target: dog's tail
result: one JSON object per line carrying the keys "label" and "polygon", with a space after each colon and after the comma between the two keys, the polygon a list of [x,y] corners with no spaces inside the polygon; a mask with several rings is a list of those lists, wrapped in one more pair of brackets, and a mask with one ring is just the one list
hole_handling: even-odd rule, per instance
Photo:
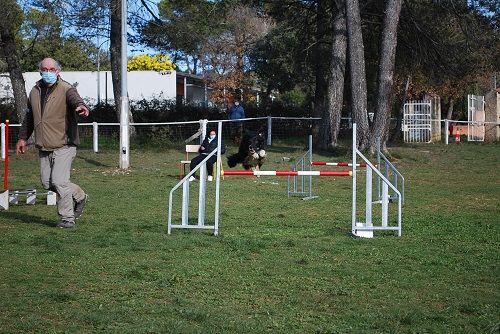
{"label": "dog's tail", "polygon": [[228,166],[231,168],[235,167],[237,164],[242,162],[239,152],[228,157],[227,162],[228,160]]}

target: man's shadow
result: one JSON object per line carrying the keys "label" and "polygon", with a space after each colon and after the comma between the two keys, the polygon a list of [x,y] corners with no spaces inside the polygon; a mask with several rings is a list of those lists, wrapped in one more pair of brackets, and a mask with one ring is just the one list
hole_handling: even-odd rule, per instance
{"label": "man's shadow", "polygon": [[39,224],[54,227],[56,226],[57,222],[52,220],[48,220],[41,217],[23,213],[6,211],[2,213],[2,216],[12,220],[16,220],[27,224]]}
{"label": "man's shadow", "polygon": [[86,157],[82,157],[77,155],[76,157],[77,159],[81,159],[90,164],[91,164],[95,166],[102,167],[111,167],[110,165],[104,164],[96,160],[87,158]]}

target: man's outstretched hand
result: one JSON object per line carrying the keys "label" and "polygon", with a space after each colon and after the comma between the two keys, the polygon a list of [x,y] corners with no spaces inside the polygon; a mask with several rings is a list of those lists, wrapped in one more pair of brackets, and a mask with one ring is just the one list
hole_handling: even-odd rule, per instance
{"label": "man's outstretched hand", "polygon": [[24,154],[25,153],[26,145],[26,141],[20,138],[16,144],[16,155],[20,154]]}
{"label": "man's outstretched hand", "polygon": [[78,106],[76,109],[75,109],[77,113],[81,116],[87,117],[89,114],[89,110],[83,105]]}

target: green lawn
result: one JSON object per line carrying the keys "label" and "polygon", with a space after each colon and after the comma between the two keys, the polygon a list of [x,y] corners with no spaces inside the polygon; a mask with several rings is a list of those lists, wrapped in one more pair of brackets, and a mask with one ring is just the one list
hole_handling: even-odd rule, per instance
{"label": "green lawn", "polygon": [[[498,333],[500,320],[500,145],[464,143],[458,145],[427,144],[390,148],[391,155],[406,179],[406,202],[403,213],[403,237],[397,237],[395,233],[376,233],[372,240],[351,237],[351,178],[314,178],[313,191],[318,198],[308,201],[286,196],[286,177],[225,177],[221,190],[220,236],[214,237],[209,232],[176,230],[167,236],[167,209],[168,193],[178,180],[178,162],[183,154],[178,150],[133,150],[130,157],[132,168],[126,172],[118,170],[119,152],[106,151],[98,154],[81,150],[73,165],[72,179],[89,193],[90,199],[86,211],[73,230],[56,230],[57,216],[54,207],[45,206],[40,199],[36,206],[18,205],[0,213],[0,333],[11,333],[393,333]],[[31,152],[21,157],[11,156],[11,189],[40,188],[37,155]],[[298,158],[303,148],[278,143],[268,149],[269,157],[264,169],[289,169],[289,163],[282,163],[282,156]],[[339,161],[349,158],[315,155],[315,160]],[[213,199],[207,204],[207,222],[213,221]],[[212,195],[216,184],[209,183],[207,192]],[[197,199],[197,187],[194,183],[192,199]],[[179,219],[180,210],[178,206],[173,218]]]}

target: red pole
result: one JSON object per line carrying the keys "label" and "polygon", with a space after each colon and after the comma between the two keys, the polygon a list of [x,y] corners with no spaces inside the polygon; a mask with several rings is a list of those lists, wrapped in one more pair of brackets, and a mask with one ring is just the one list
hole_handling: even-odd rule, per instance
{"label": "red pole", "polygon": [[5,120],[5,152],[4,171],[4,190],[5,192],[8,188],[8,173],[9,153],[9,120]]}

